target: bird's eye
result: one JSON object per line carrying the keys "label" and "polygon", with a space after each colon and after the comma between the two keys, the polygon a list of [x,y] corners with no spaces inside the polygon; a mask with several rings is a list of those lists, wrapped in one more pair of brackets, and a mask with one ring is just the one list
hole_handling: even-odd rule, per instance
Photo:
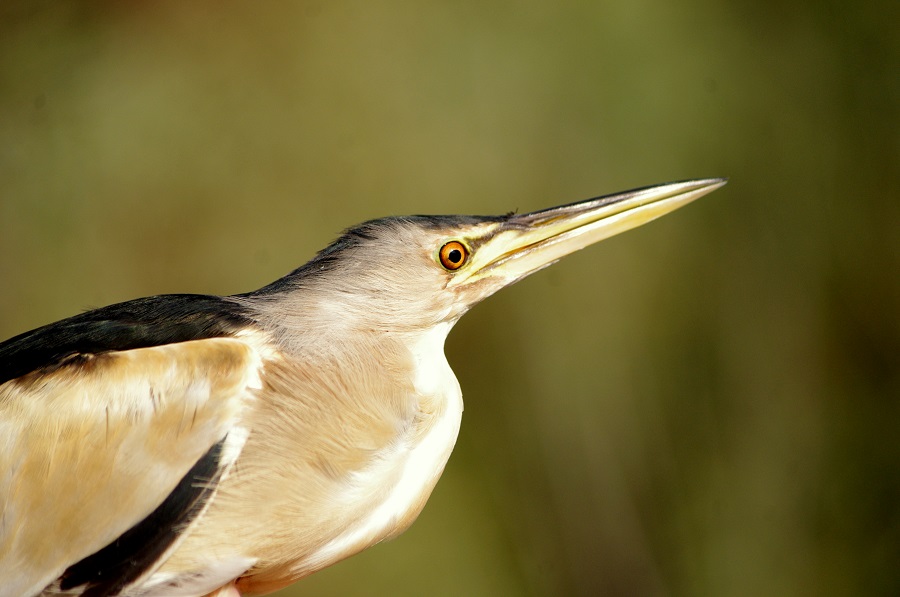
{"label": "bird's eye", "polygon": [[439,257],[441,265],[446,269],[451,271],[459,269],[466,261],[469,255],[469,252],[465,245],[458,241],[450,241],[443,245],[439,252]]}

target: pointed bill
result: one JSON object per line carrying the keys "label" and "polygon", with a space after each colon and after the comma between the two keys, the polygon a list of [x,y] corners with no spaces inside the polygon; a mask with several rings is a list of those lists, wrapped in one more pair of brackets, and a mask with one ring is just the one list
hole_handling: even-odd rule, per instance
{"label": "pointed bill", "polygon": [[617,234],[639,226],[668,213],[722,186],[728,181],[724,177],[677,182],[642,188],[530,213],[510,217],[473,255],[468,268],[450,282],[449,286],[468,284],[484,278],[499,278],[508,284],[553,263],[566,255]]}

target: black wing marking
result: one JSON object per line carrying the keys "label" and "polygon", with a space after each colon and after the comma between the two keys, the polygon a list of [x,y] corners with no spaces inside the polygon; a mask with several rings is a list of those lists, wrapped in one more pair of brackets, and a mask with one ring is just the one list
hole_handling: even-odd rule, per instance
{"label": "black wing marking", "polygon": [[252,324],[245,309],[236,302],[223,297],[203,295],[177,294],[142,298],[89,311],[24,333],[0,343],[0,384],[38,370],[52,369],[77,356],[155,346],[186,341],[233,335],[242,328]]}
{"label": "black wing marking", "polygon": [[150,514],[107,546],[69,567],[60,578],[59,585],[63,591],[87,585],[81,597],[113,597],[148,571],[198,515],[202,512],[213,493],[222,473],[220,464],[225,437],[202,456],[162,503]]}

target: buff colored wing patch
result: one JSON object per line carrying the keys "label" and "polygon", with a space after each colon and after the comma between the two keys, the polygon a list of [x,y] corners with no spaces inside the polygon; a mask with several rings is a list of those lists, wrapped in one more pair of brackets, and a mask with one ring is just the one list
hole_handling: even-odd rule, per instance
{"label": "buff colored wing patch", "polygon": [[[9,595],[36,594],[61,580],[63,587],[87,592],[91,585],[80,581],[103,569],[105,583],[124,579],[127,585],[152,572],[174,548],[214,492],[217,481],[236,459],[248,434],[239,424],[246,405],[259,385],[261,358],[251,345],[238,338],[215,338],[80,357],[47,373],[35,372],[0,385],[0,576]],[[139,560],[139,568],[116,571],[124,556]],[[118,551],[114,558],[108,546],[116,541]]]}

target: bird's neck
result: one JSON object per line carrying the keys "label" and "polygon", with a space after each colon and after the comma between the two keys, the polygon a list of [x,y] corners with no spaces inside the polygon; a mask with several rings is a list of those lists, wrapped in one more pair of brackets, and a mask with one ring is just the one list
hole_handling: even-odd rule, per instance
{"label": "bird's neck", "polygon": [[[292,565],[291,578],[304,575],[406,530],[419,514],[444,469],[457,438],[463,407],[460,387],[444,355],[444,341],[453,324],[447,323],[419,332],[383,330],[344,338],[332,338],[326,347],[285,343],[281,350],[291,352],[293,363],[278,377],[290,382],[276,392],[286,397],[284,404],[297,398],[287,396],[306,383],[332,394],[318,397],[328,403],[315,406],[317,417],[334,406],[334,417],[326,416],[314,427],[307,427],[308,420],[290,420],[290,408],[278,408],[279,416],[286,417],[284,427],[297,429],[289,437],[302,444],[277,447],[306,459],[324,443],[314,440],[329,424],[342,420],[333,430],[341,436],[327,441],[347,446],[348,453],[340,455],[353,465],[315,483],[328,491],[316,502],[341,503],[341,520],[334,522],[347,529]],[[340,377],[340,385],[298,381],[307,374],[291,369],[318,362],[328,367],[343,366],[343,372],[333,371],[325,377]],[[270,332],[284,340],[298,341],[297,330],[273,328]],[[340,404],[363,410],[348,418]],[[324,527],[333,524],[320,519]]]}

